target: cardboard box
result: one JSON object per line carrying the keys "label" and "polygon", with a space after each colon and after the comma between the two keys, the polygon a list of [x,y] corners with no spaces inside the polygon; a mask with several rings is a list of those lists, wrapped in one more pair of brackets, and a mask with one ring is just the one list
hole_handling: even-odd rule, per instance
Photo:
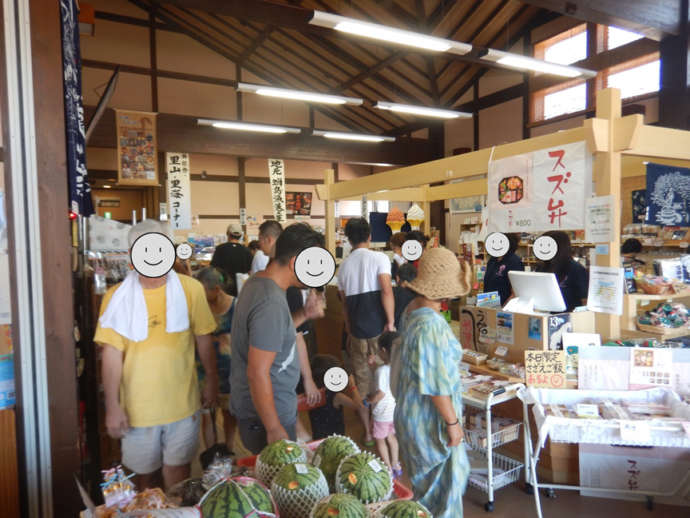
{"label": "cardboard box", "polygon": [[507,312],[494,308],[481,308],[473,306],[467,306],[461,309],[460,320],[460,340],[464,348],[475,350],[486,353],[491,357],[500,357],[512,363],[524,363],[524,350],[555,350],[561,347],[563,332],[577,332],[590,333],[594,332],[594,313],[588,311],[550,315],[531,315]]}

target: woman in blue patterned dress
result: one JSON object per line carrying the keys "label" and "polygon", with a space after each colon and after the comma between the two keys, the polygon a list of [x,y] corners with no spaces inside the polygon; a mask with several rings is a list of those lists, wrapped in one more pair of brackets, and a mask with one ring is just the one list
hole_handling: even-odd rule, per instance
{"label": "woman in blue patterned dress", "polygon": [[395,425],[400,445],[400,455],[412,483],[415,498],[428,508],[435,518],[462,518],[462,499],[470,469],[463,441],[462,418],[462,386],[459,369],[463,349],[440,311],[441,301],[467,294],[470,286],[470,269],[466,263],[461,264],[450,250],[443,248],[427,250],[420,260],[418,277],[406,285],[419,295],[407,307],[402,317],[400,332],[403,340],[398,353],[399,374],[392,381],[396,389]]}

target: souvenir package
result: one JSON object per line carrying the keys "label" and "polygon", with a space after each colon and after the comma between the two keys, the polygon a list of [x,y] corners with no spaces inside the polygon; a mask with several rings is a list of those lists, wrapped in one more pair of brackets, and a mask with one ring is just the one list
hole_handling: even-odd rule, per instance
{"label": "souvenir package", "polygon": [[463,350],[463,361],[476,365],[480,365],[486,361],[489,355],[471,350]]}
{"label": "souvenir package", "polygon": [[688,310],[684,304],[678,304],[664,303],[658,305],[654,310],[646,312],[638,318],[638,325],[675,329],[682,327],[687,325],[690,318]]}
{"label": "souvenir package", "polygon": [[124,508],[134,499],[136,492],[133,483],[129,480],[135,475],[133,474],[126,476],[121,465],[116,467],[103,472],[104,483],[100,484],[106,508]]}

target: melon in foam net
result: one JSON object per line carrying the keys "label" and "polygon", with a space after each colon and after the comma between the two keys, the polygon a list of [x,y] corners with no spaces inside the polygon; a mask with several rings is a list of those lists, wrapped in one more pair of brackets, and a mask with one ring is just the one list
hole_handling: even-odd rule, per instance
{"label": "melon in foam net", "polygon": [[340,464],[336,474],[336,489],[338,493],[352,494],[365,504],[380,502],[389,499],[393,489],[393,481],[392,476],[384,462],[375,455],[368,452],[361,452],[345,458]]}
{"label": "melon in foam net", "polygon": [[342,518],[367,518],[370,516],[366,507],[355,496],[344,494],[333,494],[323,499],[313,508],[309,518],[331,518],[335,517]]}
{"label": "melon in foam net", "polygon": [[312,509],[318,502],[329,494],[328,484],[323,474],[318,468],[302,463],[285,465],[275,477],[271,486],[271,492],[278,506],[281,518],[303,518],[308,517]]}
{"label": "melon in foam net", "polygon": [[376,518],[433,518],[432,514],[420,503],[412,501],[397,500],[386,505],[373,516]]}
{"label": "melon in foam net", "polygon": [[307,461],[307,453],[305,449],[295,442],[287,440],[279,440],[265,447],[260,454],[257,459],[255,467],[255,472],[259,480],[269,487],[277,473],[286,465],[300,462],[303,463]]}
{"label": "melon in foam net", "polygon": [[199,507],[203,518],[258,518],[261,516],[273,516],[268,514],[260,515],[251,500],[238,484],[232,481],[222,481],[209,490],[200,501]]}
{"label": "melon in foam net", "polygon": [[324,440],[317,448],[311,463],[323,472],[329,486],[330,492],[335,492],[335,476],[339,465],[342,460],[348,456],[360,452],[360,448],[348,437],[337,435],[332,435]]}

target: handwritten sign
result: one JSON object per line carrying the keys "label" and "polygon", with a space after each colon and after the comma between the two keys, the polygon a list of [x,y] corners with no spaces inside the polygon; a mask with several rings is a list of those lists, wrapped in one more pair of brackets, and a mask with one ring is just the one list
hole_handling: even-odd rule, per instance
{"label": "handwritten sign", "polygon": [[526,385],[538,388],[565,388],[566,375],[565,370],[565,351],[525,351],[525,361]]}
{"label": "handwritten sign", "polygon": [[268,159],[270,185],[273,209],[275,219],[281,223],[286,221],[286,215],[285,174],[285,170],[284,161],[279,159]]}
{"label": "handwritten sign", "polygon": [[607,243],[613,240],[613,209],[614,203],[611,195],[597,197],[587,198],[586,203],[585,236],[585,240],[590,243]]}
{"label": "handwritten sign", "polygon": [[488,184],[489,232],[535,232],[551,230],[581,229],[585,227],[585,200],[591,195],[592,161],[584,142],[577,142],[553,148],[546,149],[490,162],[488,170]]}
{"label": "handwritten sign", "polygon": [[176,230],[192,229],[191,205],[190,167],[189,156],[187,153],[166,152],[166,166],[168,177],[168,194],[170,218],[172,228]]}
{"label": "handwritten sign", "polygon": [[158,178],[157,171],[158,163],[156,129],[156,113],[116,110],[117,151],[118,155],[118,185],[158,185]]}

